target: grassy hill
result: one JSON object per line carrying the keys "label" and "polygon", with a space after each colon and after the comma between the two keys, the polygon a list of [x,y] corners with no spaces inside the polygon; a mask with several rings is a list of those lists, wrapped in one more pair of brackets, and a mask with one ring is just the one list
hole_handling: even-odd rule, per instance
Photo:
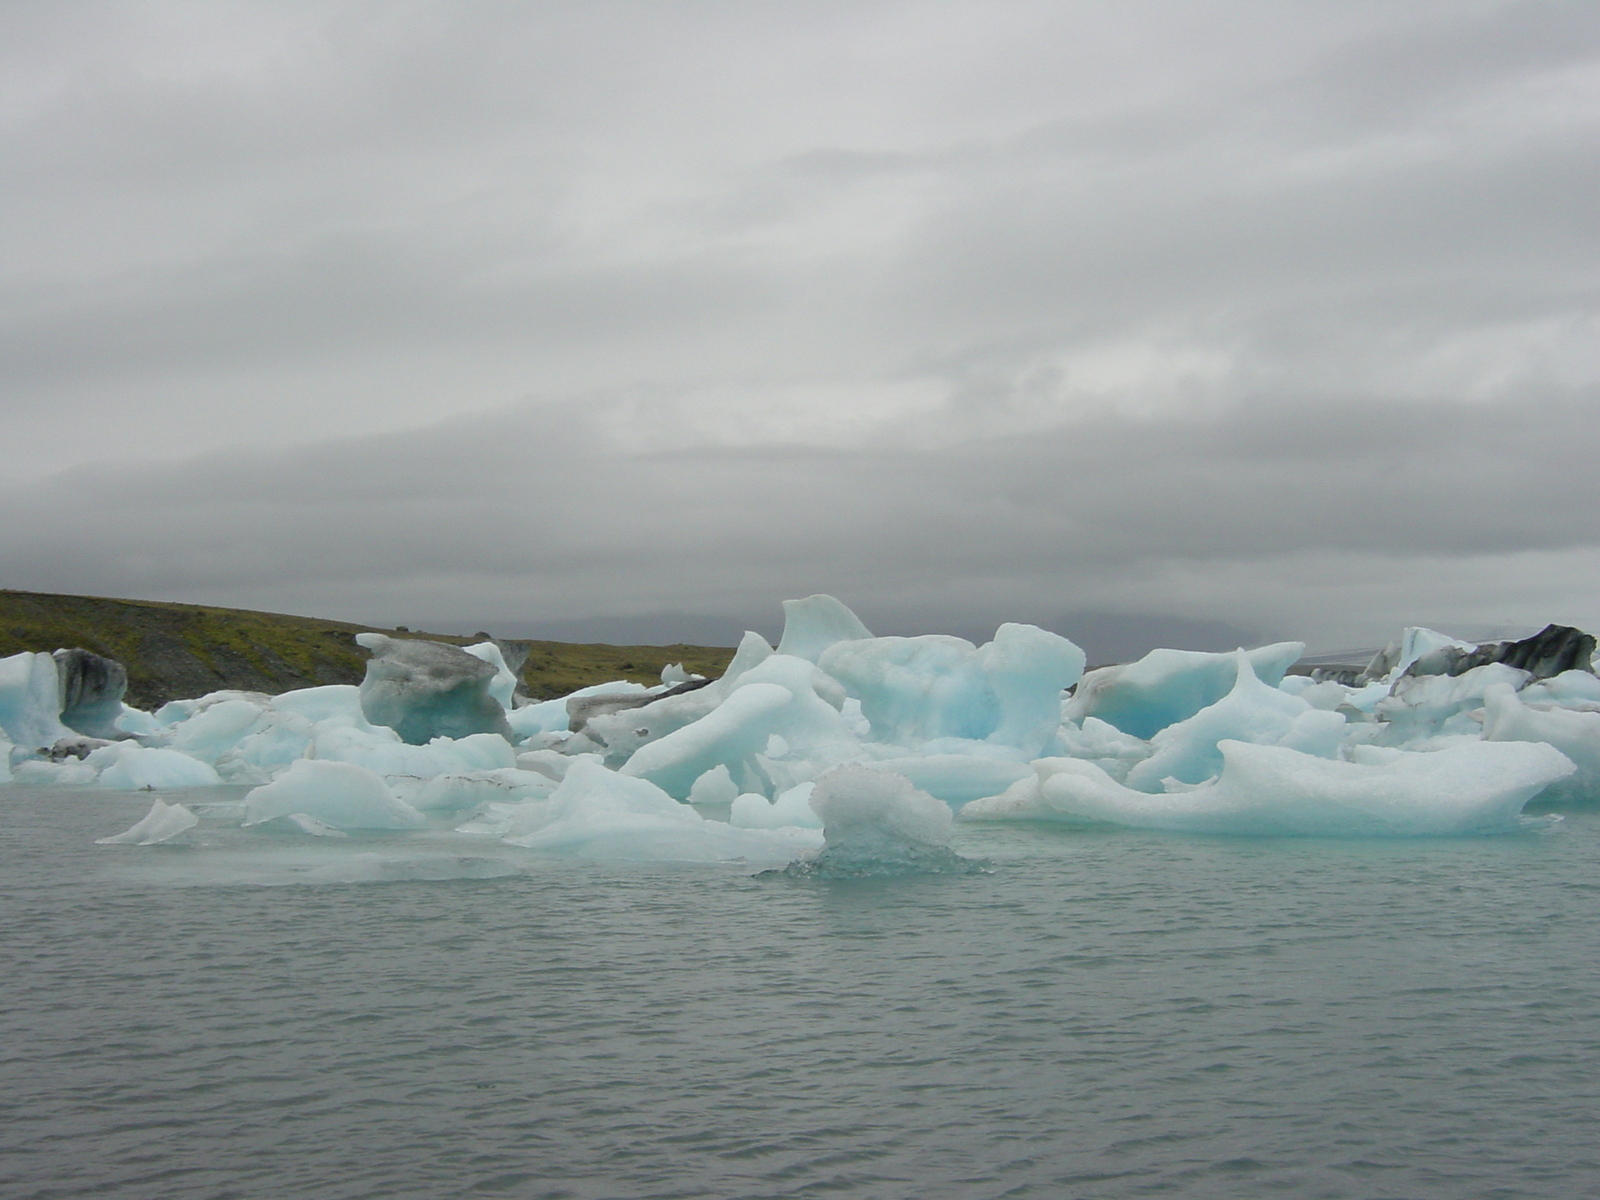
{"label": "grassy hill", "polygon": [[[399,637],[419,637],[463,646],[482,639],[388,629],[296,616],[184,604],[0,590],[0,656],[77,646],[118,660],[129,670],[128,703],[145,708],[223,688],[276,692],[321,684],[360,683],[368,654],[353,642],[355,633],[371,630]],[[507,650],[529,650],[521,675],[525,692],[535,698],[553,698],[586,685],[622,678],[655,684],[664,664],[681,661],[691,671],[712,676],[720,674],[735,653],[730,647],[578,645],[544,641],[504,642]]]}

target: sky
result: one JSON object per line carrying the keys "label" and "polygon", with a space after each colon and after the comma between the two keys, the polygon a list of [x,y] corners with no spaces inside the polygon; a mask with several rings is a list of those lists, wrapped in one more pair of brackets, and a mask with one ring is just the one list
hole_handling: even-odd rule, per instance
{"label": "sky", "polygon": [[1476,638],[1563,623],[1600,627],[1600,4],[1508,0],[703,3],[53,1],[0,6],[0,586],[194,602],[501,636],[730,642],[747,626],[775,635],[784,597],[837,594],[879,634],[951,633],[983,641],[1006,619],[1056,628],[1105,660],[1163,643],[1209,649],[1290,637],[1322,650],[1381,644],[1412,623]]}

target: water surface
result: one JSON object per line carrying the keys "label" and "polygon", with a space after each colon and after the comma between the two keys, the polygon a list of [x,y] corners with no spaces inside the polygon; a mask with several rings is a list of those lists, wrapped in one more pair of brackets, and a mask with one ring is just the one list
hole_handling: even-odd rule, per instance
{"label": "water surface", "polygon": [[201,826],[210,848],[93,846],[143,815],[150,797],[11,786],[0,790],[0,899],[6,966],[0,977],[0,1193],[10,1197],[565,1197],[1315,1197],[1580,1197],[1600,1189],[1599,819],[1573,816],[1545,834],[1409,841],[1231,840],[1009,826],[959,828],[956,849],[994,864],[989,874],[843,882],[763,877],[741,864],[656,866],[559,861],[433,835],[327,843]]}

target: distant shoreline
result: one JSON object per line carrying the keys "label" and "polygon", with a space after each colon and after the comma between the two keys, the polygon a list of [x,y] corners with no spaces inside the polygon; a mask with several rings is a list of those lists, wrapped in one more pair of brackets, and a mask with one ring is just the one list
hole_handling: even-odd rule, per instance
{"label": "distant shoreline", "polygon": [[[354,634],[367,631],[467,645],[483,638],[381,627],[292,615],[200,605],[0,589],[0,656],[78,647],[118,660],[128,669],[128,704],[149,709],[171,700],[227,689],[275,693],[308,686],[360,683],[368,654],[354,644]],[[692,672],[718,676],[733,657],[734,648],[685,645],[651,646],[567,643],[547,640],[507,639],[501,644],[514,656],[527,651],[520,675],[523,690],[534,700],[559,696],[592,684],[620,678],[655,684],[665,664],[681,661]]]}

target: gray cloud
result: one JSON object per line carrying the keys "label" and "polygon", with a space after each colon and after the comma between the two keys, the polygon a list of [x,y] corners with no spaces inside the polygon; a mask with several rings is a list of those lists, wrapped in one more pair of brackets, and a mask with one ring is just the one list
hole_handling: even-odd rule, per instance
{"label": "gray cloud", "polygon": [[0,557],[9,586],[188,598],[405,622],[762,623],[784,595],[835,590],[884,629],[930,624],[979,636],[998,619],[1163,619],[1176,632],[1304,633],[1325,643],[1379,637],[1404,619],[1486,624],[1592,616],[1595,402],[1600,393],[1600,165],[1600,12],[1563,3],[1128,3],[1070,5],[743,4],[26,6],[0,14],[0,351],[7,444]]}
{"label": "gray cloud", "polygon": [[[798,446],[630,453],[615,444],[619,401],[601,399],[424,431],[151,467],[79,470],[5,496],[0,551],[10,571],[40,587],[140,595],[155,585],[203,599],[355,614],[354,604],[393,620],[517,625],[688,612],[769,627],[781,597],[835,590],[884,627],[928,626],[978,634],[1008,616],[1052,623],[1115,598],[1135,610],[1334,642],[1384,636],[1394,604],[1350,610],[1351,595],[1378,577],[1412,587],[1419,603],[1439,607],[1425,577],[1440,557],[1480,561],[1489,573],[1533,552],[1593,565],[1600,546],[1591,518],[1600,490],[1589,470],[1591,393],[1580,403],[1532,399],[1516,405],[1380,405],[1324,400],[1289,415],[1269,404],[1248,404],[1213,418],[1148,421],[1108,417],[1046,432],[921,451],[881,447],[845,452]],[[1261,594],[1195,598],[1182,581],[1202,576],[1254,578]],[[1303,584],[1317,561],[1315,597],[1290,614],[1268,581],[1276,570]],[[1566,583],[1546,590],[1550,606],[1570,608],[1576,598]]]}

